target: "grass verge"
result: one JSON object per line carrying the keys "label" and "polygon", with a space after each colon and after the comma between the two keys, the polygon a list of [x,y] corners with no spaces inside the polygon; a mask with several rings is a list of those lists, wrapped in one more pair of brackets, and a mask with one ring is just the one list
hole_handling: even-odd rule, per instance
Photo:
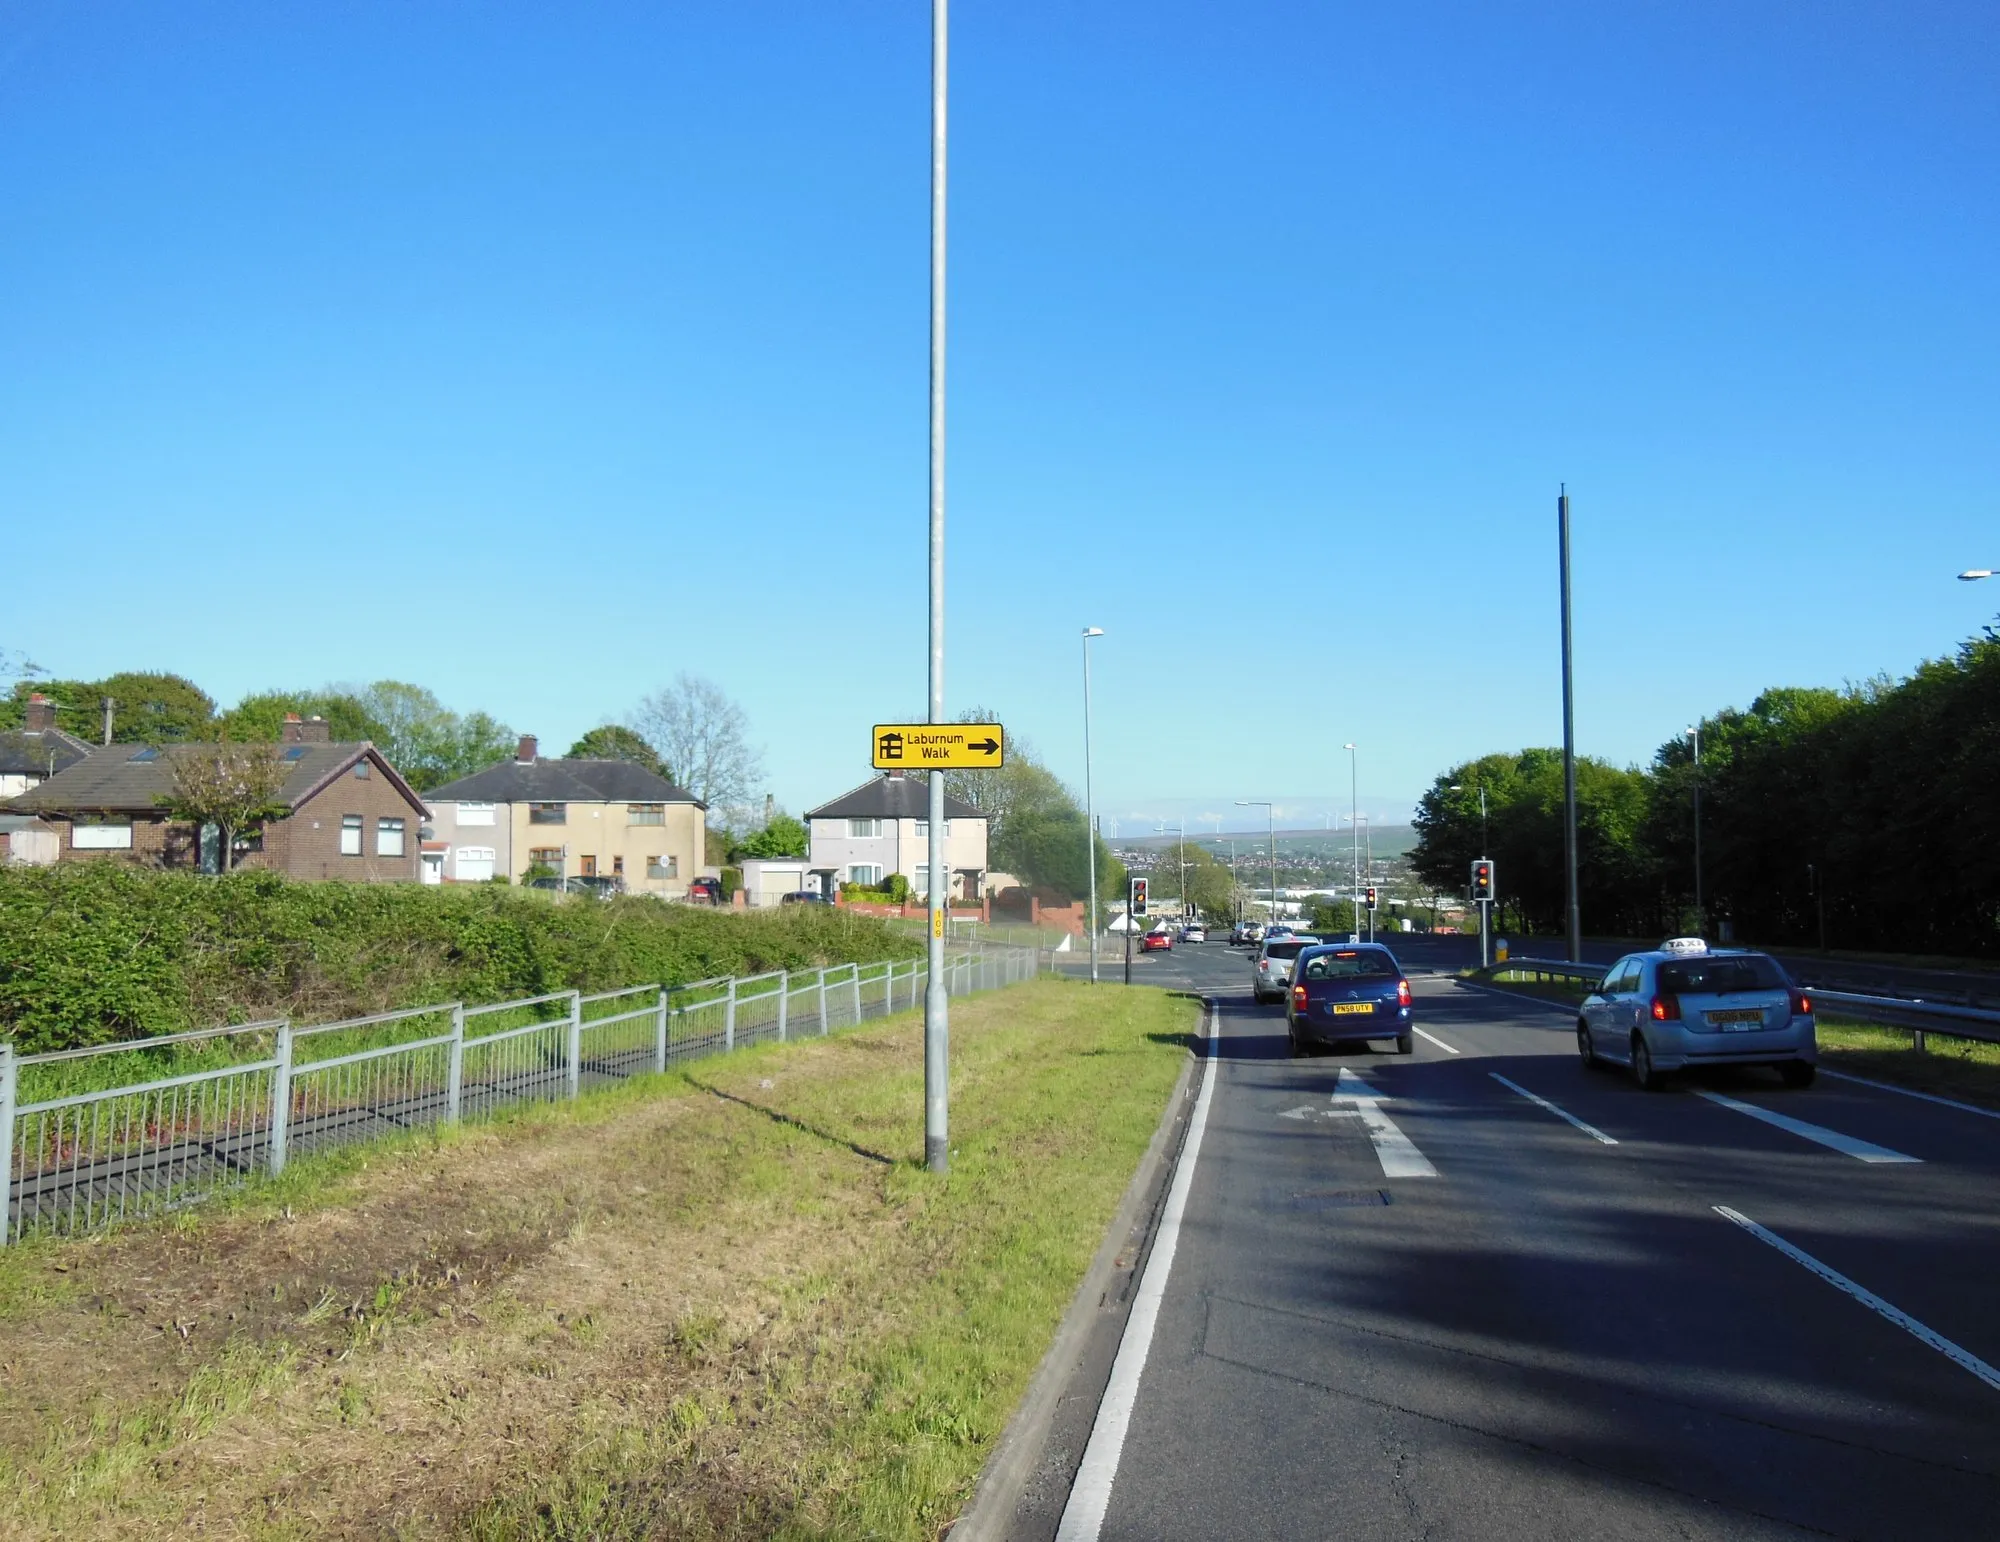
{"label": "grass verge", "polygon": [[1195,1024],[1195,1004],[1151,990],[1106,993],[1045,981],[953,1003],[953,1173],[940,1182],[921,1170],[921,1024],[910,1014],[827,1040],[762,1048],[556,1109],[300,1164],[281,1181],[231,1203],[84,1243],[27,1245],[0,1259],[0,1535],[427,1538],[934,1537],[956,1512],[1034,1369],[1157,1122]]}
{"label": "grass verge", "polygon": [[1817,1024],[1822,1066],[1991,1108],[2000,1109],[2000,1046],[1928,1034],[1926,1051],[1915,1050],[1909,1030],[1822,1016]]}

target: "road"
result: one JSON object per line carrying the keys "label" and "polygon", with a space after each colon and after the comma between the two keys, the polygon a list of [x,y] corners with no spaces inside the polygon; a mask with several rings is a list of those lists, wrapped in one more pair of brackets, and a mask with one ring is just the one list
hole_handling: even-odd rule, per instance
{"label": "road", "polygon": [[2000,1121],[1833,1079],[1793,1093],[1762,1072],[1736,1071],[1653,1095],[1577,1063],[1566,1013],[1421,974],[1427,944],[1408,947],[1423,1030],[1416,1052],[1288,1058],[1281,1010],[1249,1003],[1244,955],[1214,943],[1142,960],[1137,979],[1197,991],[1218,1003],[1205,1092],[1176,1172],[1129,1317],[1119,1320],[1108,1392],[1090,1386],[1060,1481],[1016,1515],[1016,1537],[1149,1539],[1269,1536],[1370,1539],[1973,1538],[2000,1535]]}

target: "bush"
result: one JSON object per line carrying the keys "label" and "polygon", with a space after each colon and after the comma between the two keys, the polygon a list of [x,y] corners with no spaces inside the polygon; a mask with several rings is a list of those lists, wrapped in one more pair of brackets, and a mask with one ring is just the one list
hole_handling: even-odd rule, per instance
{"label": "bush", "polygon": [[892,903],[902,904],[907,900],[911,887],[908,877],[900,872],[889,876],[886,885],[887,892]]}
{"label": "bush", "polygon": [[922,945],[875,920],[815,905],[742,913],[664,904],[650,896],[561,898],[494,885],[373,885],[293,881],[273,873],[249,870],[218,878],[150,871],[106,861],[41,868],[0,868],[0,1028],[22,1053],[90,1045],[279,1015],[310,1022],[450,1000],[485,1002],[566,989],[596,990],[651,981],[669,983],[729,974],[916,955]]}

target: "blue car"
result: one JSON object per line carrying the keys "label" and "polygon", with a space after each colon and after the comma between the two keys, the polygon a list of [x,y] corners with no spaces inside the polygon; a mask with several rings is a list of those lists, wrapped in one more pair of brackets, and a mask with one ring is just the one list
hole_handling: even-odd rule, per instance
{"label": "blue car", "polygon": [[1293,1056],[1309,1054],[1316,1046],[1393,1038],[1399,1055],[1413,1052],[1413,1001],[1409,982],[1396,958],[1387,948],[1371,944],[1341,945],[1314,944],[1302,950],[1295,961],[1288,999],[1288,1034]]}

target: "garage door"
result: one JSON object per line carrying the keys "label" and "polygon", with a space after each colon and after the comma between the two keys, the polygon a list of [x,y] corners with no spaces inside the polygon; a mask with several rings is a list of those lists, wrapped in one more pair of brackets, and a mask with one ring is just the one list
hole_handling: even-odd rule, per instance
{"label": "garage door", "polygon": [[454,875],[460,882],[489,880],[494,876],[496,852],[494,848],[469,847],[458,847],[454,854]]}

